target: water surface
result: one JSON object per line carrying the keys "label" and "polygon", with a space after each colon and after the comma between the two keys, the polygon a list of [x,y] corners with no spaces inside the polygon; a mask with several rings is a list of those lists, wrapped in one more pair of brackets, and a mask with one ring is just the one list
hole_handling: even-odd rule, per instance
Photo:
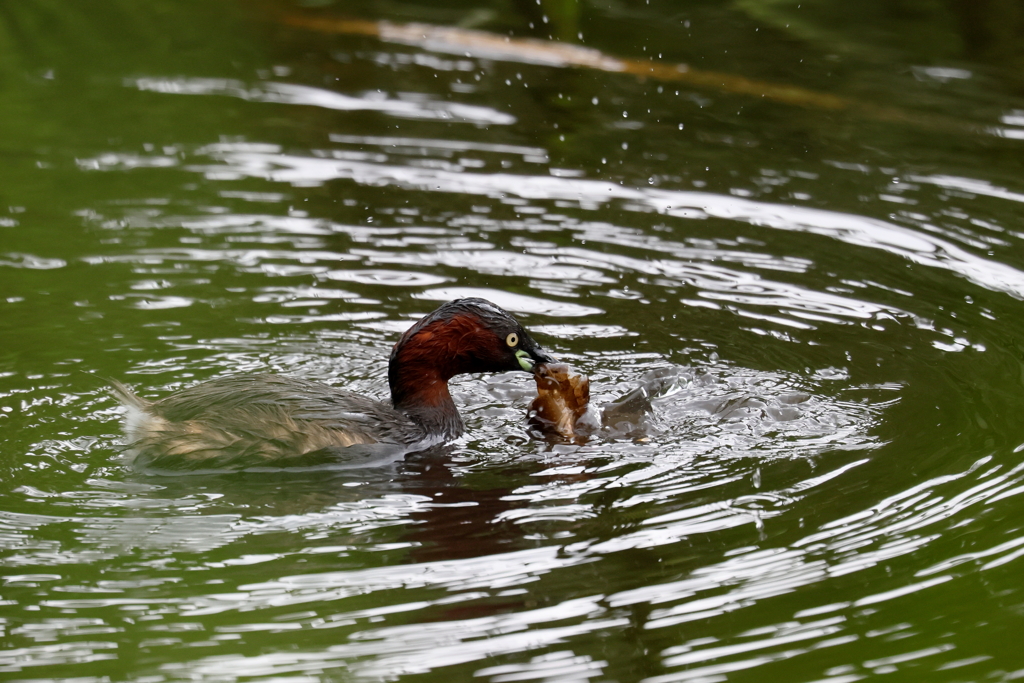
{"label": "water surface", "polygon": [[[1019,646],[1024,504],[1024,349],[1021,150],[1024,116],[1014,41],[967,29],[1000,19],[995,10],[934,7],[910,17],[868,4],[858,21],[838,21],[839,2],[641,2],[525,5],[327,4],[0,2],[0,431],[0,672],[5,680],[827,681],[841,683],[887,674],[894,680],[1003,681],[1024,675]],[[371,469],[159,476],[134,470],[121,454],[121,410],[96,376],[117,377],[150,398],[224,374],[274,371],[386,397],[387,354],[401,332],[444,300],[483,295],[515,313],[546,347],[590,376],[594,403],[613,401],[658,372],[668,377],[647,421],[572,444],[536,438],[525,423],[534,384],[525,373],[457,378],[452,389],[469,431],[446,450]]]}

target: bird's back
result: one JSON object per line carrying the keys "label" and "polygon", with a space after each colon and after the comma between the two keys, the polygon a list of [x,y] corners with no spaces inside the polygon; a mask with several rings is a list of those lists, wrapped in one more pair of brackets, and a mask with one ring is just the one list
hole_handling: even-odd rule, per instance
{"label": "bird's back", "polygon": [[427,436],[421,427],[387,404],[329,386],[295,378],[273,375],[253,375],[221,378],[188,388],[154,402],[140,398],[118,382],[113,383],[116,395],[130,409],[126,427],[128,441],[138,466],[178,470],[278,467],[315,464],[323,460],[344,460],[347,451],[364,458],[367,452],[378,453],[407,451]]}

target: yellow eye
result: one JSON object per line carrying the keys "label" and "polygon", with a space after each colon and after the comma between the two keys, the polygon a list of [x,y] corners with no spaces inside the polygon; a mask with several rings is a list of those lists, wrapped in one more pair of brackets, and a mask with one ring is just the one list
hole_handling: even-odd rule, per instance
{"label": "yellow eye", "polygon": [[513,332],[508,334],[506,338],[506,342],[509,347],[513,347],[517,346],[519,342],[519,338],[517,333]]}

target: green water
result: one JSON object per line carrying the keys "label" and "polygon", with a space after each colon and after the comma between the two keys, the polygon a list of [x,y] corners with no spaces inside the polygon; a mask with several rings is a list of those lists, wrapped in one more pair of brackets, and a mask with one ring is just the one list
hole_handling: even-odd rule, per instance
{"label": "green water", "polygon": [[[859,13],[834,0],[712,2],[340,3],[0,1],[0,679],[98,681],[850,681],[1001,681],[1022,678],[1024,514],[1024,222],[1024,128],[1019,3],[864,2]],[[452,387],[469,431],[446,452],[372,469],[158,476],[134,471],[120,453],[122,411],[94,375],[117,377],[151,398],[214,376],[271,371],[349,387],[383,400],[388,352],[400,332],[442,300],[484,295],[514,312],[545,346],[589,375],[595,405],[618,398],[656,371],[674,375],[641,429],[603,433],[580,445],[533,438],[524,418],[534,388],[526,373],[459,378]],[[487,32],[474,46],[312,26],[309,17],[460,27]],[[526,37],[562,36],[628,64],[691,65],[670,77],[560,63]]]}

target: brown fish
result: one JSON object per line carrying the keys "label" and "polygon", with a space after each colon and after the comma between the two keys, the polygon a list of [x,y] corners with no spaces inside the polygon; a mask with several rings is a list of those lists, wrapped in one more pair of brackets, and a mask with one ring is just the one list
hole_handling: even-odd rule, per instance
{"label": "brown fish", "polygon": [[564,363],[542,363],[537,366],[534,373],[538,394],[531,404],[529,413],[530,423],[545,432],[566,438],[572,438],[577,436],[576,422],[586,413],[589,402],[589,378]]}

